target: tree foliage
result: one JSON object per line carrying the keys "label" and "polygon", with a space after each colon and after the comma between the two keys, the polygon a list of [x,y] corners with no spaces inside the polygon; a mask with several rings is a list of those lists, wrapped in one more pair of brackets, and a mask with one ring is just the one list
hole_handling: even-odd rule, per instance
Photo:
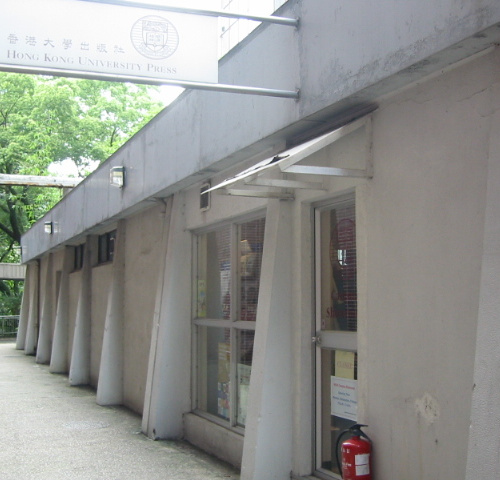
{"label": "tree foliage", "polygon": [[[163,108],[160,103],[151,99],[151,90],[155,88],[142,85],[62,78],[44,77],[20,74],[0,73],[0,173],[11,174],[47,175],[49,164],[69,159],[76,165],[80,176],[85,176],[96,161],[101,163]],[[19,262],[19,255],[15,247],[19,245],[21,236],[27,228],[57,202],[61,196],[61,192],[55,189],[34,187],[0,185],[0,262]],[[2,297],[19,296],[18,288],[11,288],[13,284],[8,282],[0,282],[0,314],[2,314]]]}

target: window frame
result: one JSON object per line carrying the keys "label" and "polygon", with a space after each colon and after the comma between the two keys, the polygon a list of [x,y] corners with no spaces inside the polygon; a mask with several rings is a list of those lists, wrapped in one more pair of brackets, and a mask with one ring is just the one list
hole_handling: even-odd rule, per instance
{"label": "window frame", "polygon": [[116,242],[117,231],[118,230],[114,229],[112,230],[97,236],[97,265],[101,265],[113,262]]}
{"label": "window frame", "polygon": [[[239,434],[244,435],[245,427],[239,424],[237,408],[238,404],[237,383],[238,331],[256,331],[256,321],[239,320],[241,298],[239,294],[241,269],[239,258],[240,227],[244,224],[261,219],[266,220],[266,210],[259,210],[258,212],[216,223],[206,227],[192,231],[193,236],[192,255],[193,260],[192,267],[192,311],[191,316],[192,328],[192,372],[191,376],[192,386],[192,412],[197,415],[225,428],[229,429]],[[199,276],[198,261],[198,239],[202,236],[230,226],[230,245],[231,279],[230,294],[231,298],[229,319],[198,317],[198,301],[197,297]],[[230,332],[229,336],[230,344],[230,402],[229,421],[199,408],[200,391],[199,343],[200,339],[200,327],[228,328]],[[259,288],[260,286],[260,270],[259,272]]]}
{"label": "window frame", "polygon": [[84,262],[85,250],[85,243],[80,244],[73,247],[74,251],[73,252],[73,272],[82,270]]}

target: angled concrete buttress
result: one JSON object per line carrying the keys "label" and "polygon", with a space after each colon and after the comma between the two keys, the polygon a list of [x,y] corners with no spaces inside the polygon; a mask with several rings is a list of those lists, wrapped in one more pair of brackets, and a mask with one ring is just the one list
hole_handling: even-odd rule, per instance
{"label": "angled concrete buttress", "polygon": [[25,280],[24,285],[24,289],[21,306],[19,322],[17,335],[16,342],[16,349],[20,350],[24,350],[25,346],[27,330],[29,318],[30,302],[29,303],[30,296],[30,292],[31,264],[29,264],[26,269]]}
{"label": "angled concrete buttress", "polygon": [[90,241],[91,237],[87,237],[85,244],[84,257],[81,279],[81,284],[78,301],[76,317],[71,360],[69,374],[69,379],[70,385],[85,385],[89,384],[90,378],[90,340],[91,318],[91,254]]}
{"label": "angled concrete buttress", "polygon": [[29,265],[30,276],[29,285],[29,300],[30,306],[29,310],[25,344],[24,349],[26,355],[34,355],[36,352],[36,347],[38,339],[39,305],[39,262],[35,262]]}
{"label": "angled concrete buttress", "polygon": [[53,373],[68,373],[68,368],[69,322],[69,274],[72,266],[73,254],[73,247],[65,247],[63,263],[63,268],[61,274],[61,278],[57,301],[56,313],[54,334],[50,364],[50,371]]}
{"label": "angled concrete buttress", "polygon": [[149,437],[167,439],[180,438],[183,433],[183,414],[191,410],[190,397],[190,376],[191,350],[185,346],[191,343],[191,302],[189,293],[191,286],[191,263],[185,260],[191,258],[191,244],[190,235],[185,226],[185,216],[184,195],[181,193],[174,196],[168,231],[168,242],[162,279],[156,304],[145,398],[145,403],[142,426],[143,430]]}
{"label": "angled concrete buttress", "polygon": [[51,252],[48,256],[45,274],[43,300],[40,321],[40,328],[36,354],[36,363],[46,364],[50,363],[51,352],[52,348],[52,323],[54,307],[53,302],[54,302],[53,267],[53,255]]}
{"label": "angled concrete buttress", "polygon": [[290,202],[270,199],[267,210],[260,286],[252,369],[242,463],[241,480],[273,479],[288,480],[292,467],[292,406],[293,402],[292,387],[292,354],[290,348],[292,333],[291,313],[290,308],[292,267],[290,262],[292,246],[292,207]]}
{"label": "angled concrete buttress", "polygon": [[109,291],[101,356],[97,394],[97,404],[102,405],[118,405],[123,403],[123,350],[124,332],[123,317],[124,289],[123,283],[125,263],[125,221],[119,221],[115,242],[112,283]]}

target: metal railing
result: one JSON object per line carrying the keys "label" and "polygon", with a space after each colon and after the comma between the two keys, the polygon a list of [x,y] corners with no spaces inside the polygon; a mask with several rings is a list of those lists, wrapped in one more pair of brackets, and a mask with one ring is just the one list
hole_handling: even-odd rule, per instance
{"label": "metal railing", "polygon": [[0,316],[0,338],[15,337],[17,333],[19,322],[19,315],[15,316]]}

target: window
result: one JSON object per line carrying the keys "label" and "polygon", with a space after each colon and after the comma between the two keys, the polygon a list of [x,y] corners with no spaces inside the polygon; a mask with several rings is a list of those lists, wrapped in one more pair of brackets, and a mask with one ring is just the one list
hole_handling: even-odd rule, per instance
{"label": "window", "polygon": [[74,266],[73,264],[74,271],[81,270],[83,266],[84,256],[84,250],[85,244],[81,244],[74,247]]}
{"label": "window", "polygon": [[113,261],[114,251],[116,235],[116,230],[100,235],[98,238],[98,264],[106,263]]}
{"label": "window", "polygon": [[196,409],[207,414],[232,427],[244,427],[246,421],[247,401],[251,370],[262,257],[265,220],[260,218],[243,223],[227,225],[216,230],[197,236],[196,254],[195,317],[194,321],[197,335]]}

